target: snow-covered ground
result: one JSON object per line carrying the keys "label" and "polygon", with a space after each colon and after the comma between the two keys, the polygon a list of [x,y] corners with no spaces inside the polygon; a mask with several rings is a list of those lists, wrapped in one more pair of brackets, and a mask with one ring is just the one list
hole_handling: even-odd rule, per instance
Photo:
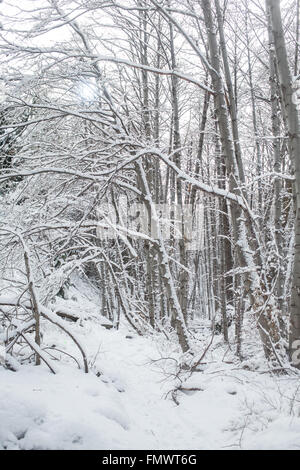
{"label": "snow-covered ground", "polygon": [[[273,377],[263,371],[243,370],[240,364],[227,358],[222,361],[221,347],[216,344],[208,354],[201,372],[195,372],[189,379],[187,374],[176,378],[176,360],[180,357],[176,347],[158,337],[142,338],[131,332],[124,326],[118,331],[105,329],[97,322],[92,320],[70,326],[87,350],[91,369],[90,374],[84,374],[72,359],[65,356],[56,365],[58,372],[55,376],[44,366],[23,365],[17,373],[0,367],[0,449],[241,449],[300,449],[300,395],[297,389],[300,379],[287,376]],[[79,357],[71,342],[53,324],[44,328],[44,344],[54,345]],[[188,390],[177,392],[175,402],[169,392],[179,385],[181,379],[184,389],[196,388],[198,392]],[[60,356],[55,350],[53,355]]]}

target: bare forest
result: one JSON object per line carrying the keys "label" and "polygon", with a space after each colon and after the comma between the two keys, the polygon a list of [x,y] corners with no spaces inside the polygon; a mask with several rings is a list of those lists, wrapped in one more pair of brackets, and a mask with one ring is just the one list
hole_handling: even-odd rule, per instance
{"label": "bare forest", "polygon": [[297,449],[300,445],[300,87],[300,0],[3,0],[0,5],[0,449]]}

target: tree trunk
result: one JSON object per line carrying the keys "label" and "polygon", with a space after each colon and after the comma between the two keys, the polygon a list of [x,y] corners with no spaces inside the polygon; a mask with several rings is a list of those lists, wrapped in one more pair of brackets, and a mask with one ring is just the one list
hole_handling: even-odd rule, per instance
{"label": "tree trunk", "polygon": [[[269,11],[273,34],[280,81],[287,120],[289,133],[289,146],[290,156],[294,171],[295,181],[294,186],[295,222],[294,268],[293,273],[290,313],[290,335],[289,348],[290,356],[292,359],[293,350],[297,348],[297,343],[300,339],[300,133],[299,118],[296,101],[293,93],[292,78],[288,61],[281,17],[280,4],[280,0],[267,0],[266,3]],[[294,364],[300,369],[300,364]]]}

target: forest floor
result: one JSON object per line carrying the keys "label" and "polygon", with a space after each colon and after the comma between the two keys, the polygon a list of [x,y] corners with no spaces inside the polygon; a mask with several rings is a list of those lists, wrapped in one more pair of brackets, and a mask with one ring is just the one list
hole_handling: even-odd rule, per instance
{"label": "forest floor", "polygon": [[[199,370],[191,375],[188,371],[179,371],[181,356],[175,341],[167,341],[162,334],[142,337],[131,331],[124,325],[118,330],[106,330],[96,318],[75,323],[68,323],[70,329],[84,346],[88,354],[90,373],[79,370],[75,361],[70,357],[53,350],[51,354],[62,360],[52,363],[56,365],[57,375],[52,374],[45,364],[38,367],[31,364],[23,365],[16,373],[0,366],[0,449],[243,449],[300,449],[300,375],[270,375],[261,357],[255,356],[241,363],[222,341],[221,336],[216,336]],[[54,346],[71,354],[81,360],[72,341],[53,325],[43,323],[43,345]],[[209,330],[199,329],[197,340],[200,357],[210,340]],[[171,393],[180,386],[184,390]]]}

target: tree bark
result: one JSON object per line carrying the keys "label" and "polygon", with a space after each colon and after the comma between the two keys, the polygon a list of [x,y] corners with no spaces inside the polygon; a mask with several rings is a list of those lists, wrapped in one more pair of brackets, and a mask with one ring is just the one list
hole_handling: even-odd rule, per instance
{"label": "tree bark", "polygon": [[[290,332],[289,347],[290,357],[292,357],[296,342],[300,340],[300,134],[299,117],[296,103],[293,94],[292,78],[288,60],[286,47],[281,17],[280,0],[266,0],[267,9],[269,11],[273,34],[280,81],[284,105],[288,124],[289,136],[289,146],[290,156],[294,171],[295,181],[294,186],[295,222],[294,267],[293,274],[290,313]],[[294,364],[300,369],[300,365]]]}

